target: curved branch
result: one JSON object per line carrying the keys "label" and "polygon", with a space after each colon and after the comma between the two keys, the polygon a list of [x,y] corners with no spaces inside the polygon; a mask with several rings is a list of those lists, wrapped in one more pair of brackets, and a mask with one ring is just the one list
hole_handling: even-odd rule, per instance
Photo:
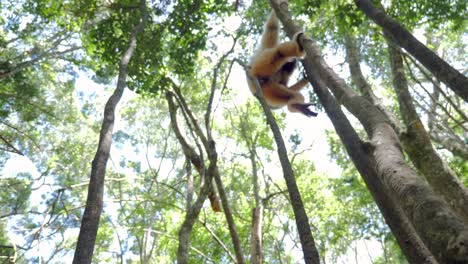
{"label": "curved branch", "polygon": [[370,0],[355,0],[356,5],[369,17],[376,23],[383,28],[386,34],[388,34],[394,42],[406,50],[426,67],[435,76],[444,83],[466,102],[468,102],[468,78],[463,75],[419,41],[406,29],[395,20],[374,6]]}

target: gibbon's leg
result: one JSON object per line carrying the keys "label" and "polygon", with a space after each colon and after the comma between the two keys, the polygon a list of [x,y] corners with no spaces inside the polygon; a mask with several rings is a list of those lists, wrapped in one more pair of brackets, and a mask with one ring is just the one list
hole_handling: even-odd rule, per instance
{"label": "gibbon's leg", "polygon": [[[308,104],[304,103],[304,99],[303,95],[296,90],[289,89],[285,86],[279,83],[269,82],[262,87],[264,97],[268,104],[272,107],[281,107],[287,105],[290,112],[298,112],[303,114],[309,117],[318,115],[307,108],[313,104]],[[299,83],[303,84],[302,79]]]}
{"label": "gibbon's leg", "polygon": [[250,74],[256,78],[261,77],[268,77],[274,74],[281,69],[284,64],[291,61],[291,59],[299,57],[303,57],[305,54],[303,50],[299,45],[297,41],[297,37],[303,33],[299,32],[294,36],[292,41],[289,41],[281,44],[276,47],[263,50],[258,55],[251,64]]}
{"label": "gibbon's leg", "polygon": [[265,99],[269,106],[275,108],[282,107],[286,105],[287,105],[289,100],[294,97],[294,91],[290,90],[285,86],[279,83],[273,82],[275,81],[271,81],[261,86],[263,87],[262,88],[263,95]]}
{"label": "gibbon's leg", "polygon": [[261,44],[260,48],[261,50],[269,48],[273,48],[277,46],[279,41],[279,23],[278,19],[273,11],[265,24],[264,31],[262,35]]}
{"label": "gibbon's leg", "polygon": [[289,87],[289,89],[295,91],[299,91],[309,84],[309,81],[305,78],[302,79],[293,85]]}

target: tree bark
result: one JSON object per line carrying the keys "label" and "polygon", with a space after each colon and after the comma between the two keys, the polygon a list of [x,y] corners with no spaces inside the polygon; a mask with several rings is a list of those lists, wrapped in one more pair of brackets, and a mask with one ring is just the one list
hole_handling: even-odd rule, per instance
{"label": "tree bark", "polygon": [[434,257],[429,251],[416,232],[414,228],[393,197],[389,194],[389,190],[382,182],[379,178],[376,169],[375,159],[373,158],[369,144],[362,141],[340,108],[337,102],[325,87],[327,86],[319,79],[317,74],[308,63],[305,66],[308,78],[313,85],[314,90],[333,124],[337,133],[344,145],[348,154],[358,170],[384,218],[388,226],[389,226],[405,256],[410,263],[429,263],[433,264],[437,263]]}
{"label": "tree bark", "polygon": [[432,146],[431,140],[422,123],[417,113],[412,101],[412,97],[408,90],[408,86],[404,71],[401,52],[389,42],[388,46],[393,77],[393,85],[397,96],[401,114],[407,130],[401,137],[404,148],[415,166],[425,177],[434,190],[444,198],[456,213],[464,219],[465,223],[468,223],[468,191],[459,180],[455,174],[439,156]]}
{"label": "tree bark", "polygon": [[[261,264],[263,261],[262,236],[262,230],[263,210],[262,203],[259,192],[260,192],[258,180],[257,166],[256,161],[256,147],[253,142],[250,142],[249,151],[249,155],[252,166],[252,178],[254,190],[255,203],[256,207],[252,209],[252,215],[251,238],[251,264]],[[248,141],[246,134],[245,136],[245,131],[242,131],[243,134],[247,143]],[[244,130],[243,128],[240,129]]]}
{"label": "tree bark", "polygon": [[237,263],[241,264],[245,263],[242,251],[240,239],[237,230],[234,220],[224,188],[222,182],[222,180],[217,169],[216,169],[214,177],[218,190],[225,215],[233,244],[236,255]]}
{"label": "tree bark", "polygon": [[361,55],[354,36],[347,32],[345,34],[345,39],[346,61],[348,62],[351,75],[352,82],[356,85],[361,95],[362,95],[370,102],[382,112],[390,121],[395,129],[399,132],[403,130],[402,125],[398,118],[381,103],[380,100],[374,93],[371,86],[362,73],[360,65],[360,61]]}
{"label": "tree bark", "polygon": [[[404,254],[410,263],[437,263],[433,255],[429,251],[400,207],[391,196],[387,187],[383,185],[377,174],[375,167],[375,160],[367,152],[363,154],[361,148],[351,148],[356,145],[355,141],[360,140],[357,135],[350,139],[346,139],[355,132],[349,123],[348,125],[343,125],[346,129],[339,134],[348,152],[354,163],[360,172],[367,186],[378,206]],[[396,117],[381,104],[363,75],[360,66],[360,59],[359,50],[352,35],[346,34],[345,38],[346,52],[346,56],[350,69],[352,80],[359,88],[362,94],[388,117],[392,120],[393,126],[401,130],[399,122]],[[333,120],[340,119],[347,119],[343,114],[337,115],[326,109],[332,107],[339,109],[335,100],[332,100],[332,96],[328,95],[331,101],[327,103],[326,99],[321,100],[322,104],[329,115],[333,123],[337,123]],[[323,83],[318,89],[322,90],[328,93]],[[366,171],[361,167],[367,164],[364,168],[372,168]],[[319,94],[324,92],[318,91],[319,98],[321,98]],[[335,128],[338,134],[339,129]],[[333,105],[327,107],[326,105]]]}
{"label": "tree bark", "polygon": [[257,205],[257,207],[253,208],[252,211],[252,215],[251,238],[251,254],[250,263],[253,264],[260,264],[263,262],[262,245],[262,226],[263,210],[261,206]]}
{"label": "tree bark", "polygon": [[466,102],[468,102],[468,78],[455,69],[420,42],[407,30],[394,19],[390,17],[381,10],[377,9],[370,0],[355,0],[356,5],[370,18],[376,23],[383,28],[384,32],[389,35],[394,42],[406,50],[419,61],[435,76],[444,83]]}
{"label": "tree bark", "polygon": [[92,166],[86,206],[83,216],[79,235],[73,261],[75,264],[91,263],[101,214],[103,206],[104,182],[107,163],[112,142],[112,135],[115,117],[115,110],[117,105],[120,100],[126,85],[127,67],[130,60],[136,47],[138,34],[143,31],[148,16],[145,0],[140,0],[141,20],[132,30],[128,48],[123,55],[120,62],[117,86],[114,92],[110,97],[105,105],[103,121],[101,128],[97,152],[92,162]]}
{"label": "tree bark", "polygon": [[269,107],[266,103],[263,97],[262,91],[257,79],[254,79],[248,75],[247,67],[245,67],[247,76],[254,82],[257,87],[257,92],[255,95],[259,101],[266,115],[267,122],[271,129],[277,146],[277,150],[283,173],[283,176],[285,180],[294,214],[304,256],[305,263],[309,263],[320,264],[320,259],[311,231],[308,217],[305,211],[301,196],[295,178],[294,174],[280,130],[275,120]]}
{"label": "tree bark", "polygon": [[[373,153],[378,176],[391,191],[396,201],[401,207],[425,243],[437,259],[444,263],[459,263],[468,260],[468,252],[465,247],[468,243],[468,229],[464,224],[451,210],[444,201],[436,196],[426,182],[406,164],[397,136],[383,113],[366,99],[358,95],[346,85],[344,81],[336,75],[325,62],[317,45],[314,41],[301,37],[300,41],[307,54],[304,62],[304,66],[314,68],[332,92],[339,102],[343,103],[350,112],[357,117],[365,129],[371,140],[370,148]],[[282,4],[284,14],[274,1],[270,1],[274,7],[278,17],[282,22],[288,35],[291,36],[298,31],[287,12],[287,4]]]}
{"label": "tree bark", "polygon": [[214,163],[210,165],[207,172],[206,179],[195,202],[192,207],[187,213],[178,235],[179,244],[177,254],[177,264],[187,264],[188,260],[190,245],[190,237],[192,232],[193,226],[198,218],[200,212],[205,200],[206,200],[209,192],[211,188],[213,171],[215,167]]}

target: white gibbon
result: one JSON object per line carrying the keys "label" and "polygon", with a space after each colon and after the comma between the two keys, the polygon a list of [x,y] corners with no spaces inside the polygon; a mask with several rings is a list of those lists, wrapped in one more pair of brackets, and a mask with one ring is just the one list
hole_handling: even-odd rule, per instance
{"label": "white gibbon", "polygon": [[[304,103],[304,97],[300,92],[309,82],[304,78],[293,85],[288,87],[288,83],[289,79],[296,67],[296,58],[302,58],[306,55],[297,38],[303,33],[301,32],[296,33],[291,41],[279,44],[279,21],[273,10],[267,21],[263,33],[260,47],[255,53],[251,60],[249,73],[252,77],[257,79],[262,89],[263,95],[268,105],[273,109],[277,109],[287,105],[289,111],[301,113],[309,117],[318,115],[309,109],[312,104],[308,103]],[[256,85],[247,77],[250,89],[252,93],[256,94]]]}

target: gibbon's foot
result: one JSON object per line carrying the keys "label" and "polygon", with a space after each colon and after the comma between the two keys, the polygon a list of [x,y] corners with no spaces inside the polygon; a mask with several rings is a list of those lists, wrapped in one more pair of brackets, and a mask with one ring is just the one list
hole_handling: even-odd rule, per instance
{"label": "gibbon's foot", "polygon": [[292,104],[292,106],[308,117],[314,117],[318,115],[318,113],[311,111],[308,107],[312,106],[314,104],[308,103],[306,104]]}

